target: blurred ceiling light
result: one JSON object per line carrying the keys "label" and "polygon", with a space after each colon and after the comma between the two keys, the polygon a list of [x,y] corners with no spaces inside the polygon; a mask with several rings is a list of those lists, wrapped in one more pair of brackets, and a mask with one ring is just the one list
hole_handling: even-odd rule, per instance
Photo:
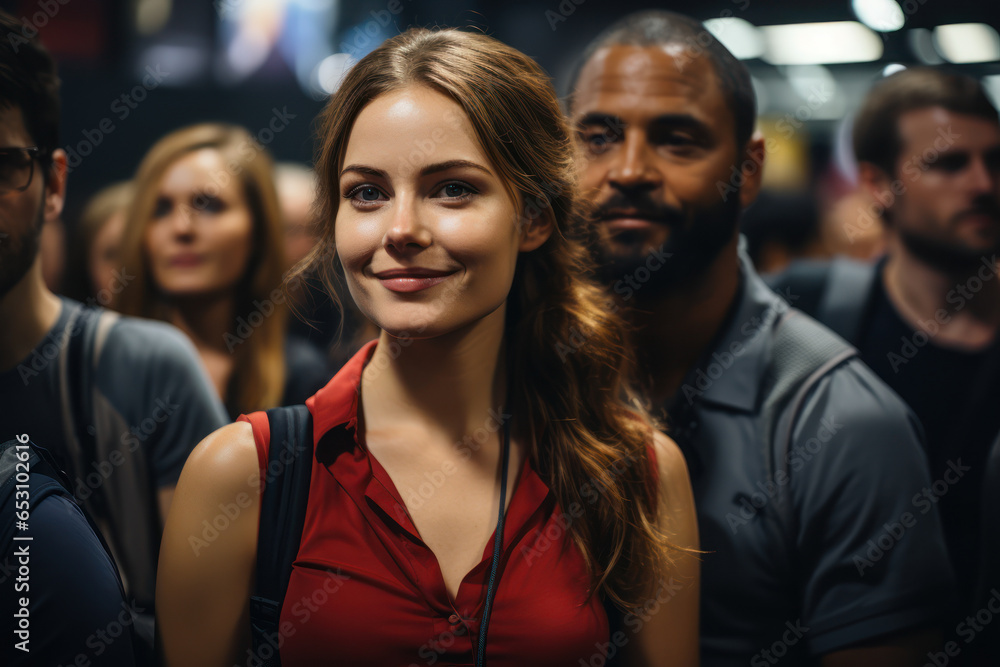
{"label": "blurred ceiling light", "polygon": [[836,81],[830,70],[821,65],[796,65],[785,68],[785,75],[791,86],[802,99],[829,100],[835,96],[837,89]]}
{"label": "blurred ceiling light", "polygon": [[906,66],[899,63],[890,63],[883,69],[882,74],[883,77],[887,77],[898,72],[905,70]]}
{"label": "blurred ceiling light", "polygon": [[233,79],[239,80],[248,76],[260,67],[266,60],[273,46],[272,41],[265,35],[259,32],[247,30],[239,33],[230,43],[226,53],[230,74]]}
{"label": "blurred ceiling light", "polygon": [[939,25],[935,28],[933,34],[934,45],[939,53],[948,61],[954,63],[964,63],[987,62],[1000,60],[1000,36],[994,28],[986,24],[980,23],[966,23],[962,24]]}
{"label": "blurred ceiling light", "polygon": [[821,65],[794,65],[784,68],[784,73],[791,87],[800,98],[798,102],[788,101],[789,106],[794,106],[796,118],[802,119],[821,120],[839,119],[844,115],[845,107],[836,79],[829,69]]}
{"label": "blurred ceiling light", "polygon": [[905,20],[904,12],[896,0],[852,0],[852,7],[859,20],[872,29],[881,32],[889,32],[899,30],[904,26]]}
{"label": "blurred ceiling light", "polygon": [[141,79],[149,73],[147,68],[151,68],[169,73],[159,85],[175,87],[187,85],[202,76],[210,62],[210,52],[207,45],[187,45],[157,44],[144,50],[134,64],[135,77]]}
{"label": "blurred ceiling light", "polygon": [[319,90],[326,95],[336,92],[344,76],[354,63],[354,61],[350,55],[345,53],[337,53],[327,57],[320,62],[316,70]]}
{"label": "blurred ceiling light", "polygon": [[135,17],[136,29],[139,34],[148,35],[157,33],[165,26],[169,19],[172,11],[172,0],[137,0]]}
{"label": "blurred ceiling light", "polygon": [[264,64],[273,50],[282,30],[287,10],[287,0],[230,0],[224,7],[222,19],[233,27],[232,36],[226,49],[225,68],[220,74],[223,79],[233,83],[247,78]]}
{"label": "blurred ceiling light", "polygon": [[775,65],[801,65],[867,62],[878,60],[883,54],[882,41],[875,33],[860,23],[852,21],[764,26],[760,28],[765,38],[766,46],[763,60]]}
{"label": "blurred ceiling light", "polygon": [[943,60],[934,47],[934,41],[930,30],[923,28],[909,30],[908,36],[911,49],[916,56],[923,64],[934,65],[943,63]]}
{"label": "blurred ceiling light", "polygon": [[758,58],[764,53],[764,42],[757,28],[749,22],[740,18],[730,17],[732,18],[718,18],[706,20],[704,24],[710,33],[717,39],[737,58],[742,60]]}

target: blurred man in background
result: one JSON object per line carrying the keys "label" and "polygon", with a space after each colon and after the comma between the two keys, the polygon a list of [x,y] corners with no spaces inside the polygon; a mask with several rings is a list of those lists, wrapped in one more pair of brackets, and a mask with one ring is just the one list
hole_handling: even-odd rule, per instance
{"label": "blurred man in background", "polygon": [[859,183],[876,203],[871,210],[855,212],[859,220],[874,215],[885,227],[887,253],[875,266],[839,260],[829,264],[796,264],[773,282],[778,292],[800,296],[793,304],[814,315],[857,347],[863,360],[911,406],[925,429],[933,479],[940,481],[927,500],[939,505],[962,599],[971,605],[982,591],[974,590],[981,539],[981,492],[987,452],[1000,428],[1000,281],[997,276],[1000,247],[1000,122],[997,111],[979,83],[971,77],[929,68],[911,68],[887,77],[873,87],[854,122],[854,150],[859,163]]}
{"label": "blurred man in background", "polygon": [[[0,11],[0,405],[0,443],[26,433],[33,442],[50,450],[61,468],[68,472],[76,495],[101,527],[121,570],[127,592],[141,618],[134,621],[150,646],[156,562],[163,524],[180,471],[188,455],[201,438],[228,422],[221,405],[185,336],[171,326],[120,316],[54,295],[44,282],[40,239],[43,222],[59,217],[65,197],[67,158],[58,141],[60,107],[55,62],[39,42],[22,37],[23,24]],[[40,637],[86,637],[107,622],[55,606],[33,618]],[[31,581],[34,604],[43,605],[66,591],[44,589],[44,578]],[[35,665],[60,662],[39,658]],[[54,578],[47,586],[61,586]],[[74,562],[69,552],[64,563]]]}

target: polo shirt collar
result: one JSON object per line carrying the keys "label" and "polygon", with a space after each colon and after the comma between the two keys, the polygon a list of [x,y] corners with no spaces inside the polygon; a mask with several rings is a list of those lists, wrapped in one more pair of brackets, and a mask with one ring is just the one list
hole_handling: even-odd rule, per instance
{"label": "polo shirt collar", "polygon": [[[339,427],[356,433],[362,371],[375,351],[377,340],[373,340],[361,348],[341,369],[328,384],[307,400],[306,404],[313,417],[314,447],[319,448],[319,443],[328,432]],[[389,518],[414,538],[419,539],[419,532],[408,515],[405,504],[388,474],[377,460],[367,454],[363,448],[358,448],[354,454],[328,466],[332,474],[361,507],[363,498],[369,498]],[[516,476],[514,491],[505,515],[504,549],[509,557],[512,546],[521,539],[522,533],[528,529],[530,520],[550,495],[550,489],[531,466],[531,456],[526,456],[519,470],[509,469],[509,475]],[[492,541],[486,546],[479,569],[486,568],[493,549]],[[344,444],[357,445],[357,436],[343,439]],[[363,465],[357,465],[362,461],[368,461]]]}
{"label": "polo shirt collar", "polygon": [[674,405],[698,402],[708,403],[732,410],[753,413],[759,409],[759,392],[772,349],[771,333],[775,319],[788,308],[781,299],[769,289],[756,272],[741,243],[739,252],[740,284],[734,304],[721,331],[700,362],[687,375],[673,401]]}
{"label": "polo shirt collar", "polygon": [[314,448],[316,447],[325,434],[337,426],[345,425],[349,428],[356,428],[359,396],[363,369],[371,357],[377,344],[377,339],[368,343],[345,364],[329,383],[305,401],[313,419]]}

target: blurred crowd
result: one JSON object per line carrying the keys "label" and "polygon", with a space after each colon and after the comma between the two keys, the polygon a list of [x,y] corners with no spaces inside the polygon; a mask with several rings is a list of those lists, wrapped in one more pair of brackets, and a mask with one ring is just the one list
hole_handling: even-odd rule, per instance
{"label": "blurred crowd", "polygon": [[[689,467],[700,528],[702,665],[764,664],[759,643],[798,618],[815,629],[804,644],[773,642],[806,664],[992,664],[999,621],[981,621],[1000,596],[1000,502],[1000,279],[1000,117],[978,80],[941,69],[914,67],[878,80],[854,118],[855,175],[823,170],[808,188],[767,184],[767,132],[756,127],[749,75],[720,73],[739,65],[720,43],[701,48],[692,71],[713,84],[704,98],[691,94],[691,116],[655,106],[692,88],[669,82],[679,50],[705,29],[691,19],[653,12],[616,25],[585,52],[565,112],[581,150],[580,182],[592,215],[592,265],[582,272],[618,295],[636,338],[625,345],[637,360],[636,384]],[[0,336],[0,393],[8,408],[4,428],[22,418],[31,424],[31,438],[73,441],[51,464],[72,472],[70,485],[88,511],[87,519],[122,572],[121,598],[137,602],[136,641],[152,647],[158,547],[180,472],[197,441],[245,414],[315,401],[341,368],[355,368],[367,342],[386,334],[355,305],[340,259],[334,259],[318,175],[307,165],[278,162],[241,126],[206,122],[171,131],[152,145],[128,181],[109,183],[89,199],[78,220],[60,219],[65,180],[52,151],[36,159],[45,114],[20,94],[0,104],[0,184],[13,218],[27,220],[0,239],[0,296],[14,312],[30,312],[22,340]],[[55,71],[34,63],[39,86],[0,71],[32,95],[53,97]],[[375,186],[363,185],[342,200],[387,201]],[[570,337],[570,346],[550,353],[589,355],[592,349]],[[722,179],[742,169],[731,200]],[[650,262],[664,252],[676,259],[661,271]],[[35,241],[41,264],[21,266]],[[738,157],[707,158],[732,145]],[[966,618],[983,627],[968,641]],[[125,374],[136,379],[128,388],[112,380]],[[24,230],[41,220],[37,239]],[[633,77],[633,87],[608,84]],[[81,590],[81,598],[108,594]]]}

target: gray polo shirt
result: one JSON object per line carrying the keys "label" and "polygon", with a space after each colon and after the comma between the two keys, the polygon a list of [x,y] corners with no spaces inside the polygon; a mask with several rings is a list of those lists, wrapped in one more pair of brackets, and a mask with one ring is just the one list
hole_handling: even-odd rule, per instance
{"label": "gray polo shirt", "polygon": [[[727,321],[706,357],[687,377],[669,410],[691,471],[703,551],[702,588],[702,665],[806,664],[822,655],[883,635],[937,625],[948,601],[953,580],[935,502],[948,487],[930,481],[919,424],[902,401],[857,358],[840,365],[823,377],[810,392],[793,427],[789,451],[768,453],[761,442],[761,386],[771,358],[775,318],[789,307],[764,284],[741,253],[741,287]],[[787,473],[778,474],[768,459],[783,457]]]}

